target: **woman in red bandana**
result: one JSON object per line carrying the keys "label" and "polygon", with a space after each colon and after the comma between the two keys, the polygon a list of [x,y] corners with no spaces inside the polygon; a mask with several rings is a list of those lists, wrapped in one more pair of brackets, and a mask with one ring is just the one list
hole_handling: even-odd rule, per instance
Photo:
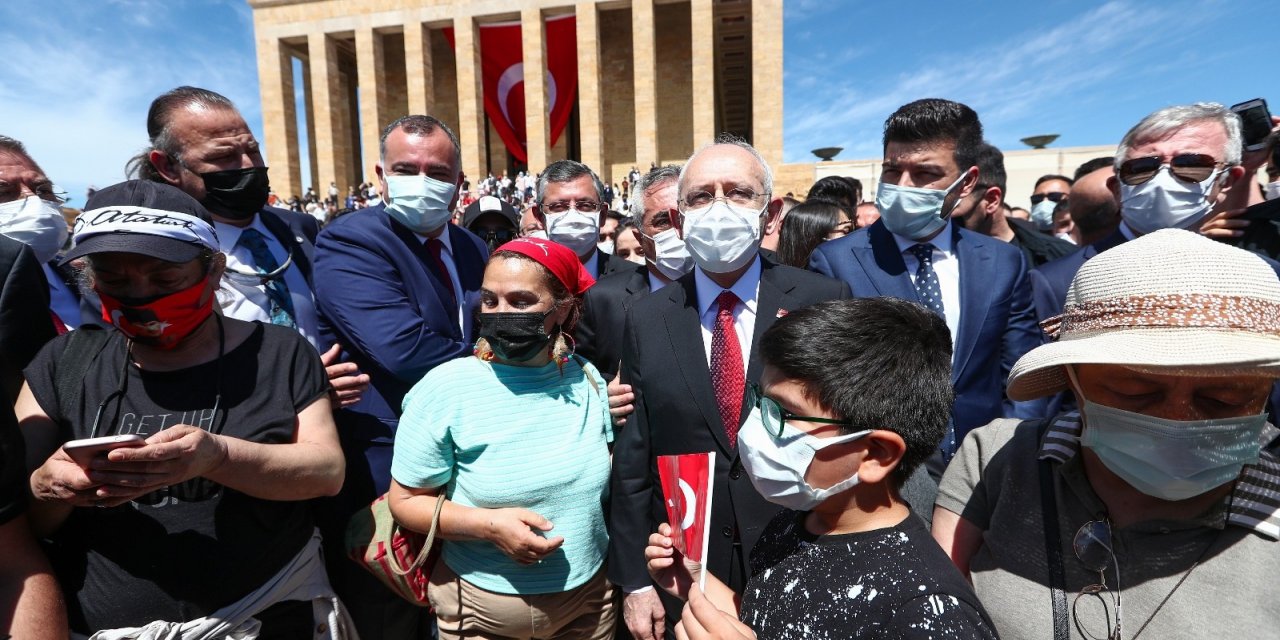
{"label": "woman in red bandana", "polygon": [[594,282],[571,250],[549,241],[523,237],[500,246],[491,257],[483,279],[475,356],[452,361],[430,371],[406,396],[392,463],[391,511],[403,526],[429,532],[437,500],[448,498],[440,513],[439,534],[445,539],[442,557],[432,573],[428,596],[436,612],[440,638],[491,637],[579,639],[612,638],[616,616],[603,566],[608,543],[602,507],[608,483],[612,429],[604,380],[591,364],[573,355],[572,330],[579,314],[582,293]]}
{"label": "woman in red bandana", "polygon": [[[342,611],[327,581],[307,500],[338,492],[346,469],[332,420],[325,373],[316,352],[296,331],[221,317],[213,308],[226,259],[199,203],[171,186],[133,181],[98,191],[76,223],[74,247],[65,260],[81,260],[85,283],[101,298],[103,318],[113,330],[80,329],[50,342],[30,364],[16,410],[28,444],[28,460],[42,461],[30,477],[32,525],[52,541],[51,559],[67,598],[72,631],[98,638],[136,637],[219,638],[256,632],[258,638],[311,637],[317,625],[313,608]],[[134,435],[141,441],[125,449],[76,451],[74,440]]]}

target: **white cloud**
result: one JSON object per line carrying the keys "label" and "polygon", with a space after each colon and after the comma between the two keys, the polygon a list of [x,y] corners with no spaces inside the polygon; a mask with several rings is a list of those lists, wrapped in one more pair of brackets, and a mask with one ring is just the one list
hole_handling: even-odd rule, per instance
{"label": "white cloud", "polygon": [[[22,140],[50,178],[67,190],[74,206],[83,205],[86,186],[104,186],[123,180],[125,162],[147,144],[145,121],[150,100],[161,93],[184,83],[221,91],[239,105],[251,126],[259,131],[260,111],[251,22],[243,16],[249,11],[243,2],[196,6],[153,0],[115,0],[105,3],[8,1],[0,11],[0,36],[6,44],[5,63],[0,70],[0,133]],[[200,28],[211,12],[217,17],[235,15],[236,24],[215,29]]]}
{"label": "white cloud", "polygon": [[[1151,3],[1109,2],[1050,28],[1043,25],[1028,25],[1020,32],[992,36],[962,50],[948,50],[942,45],[919,44],[939,63],[928,68],[905,71],[889,76],[842,64],[815,65],[789,58],[787,63],[795,91],[787,94],[785,108],[786,159],[792,162],[811,161],[808,149],[825,146],[844,146],[844,158],[878,157],[879,152],[883,120],[899,106],[923,97],[943,97],[964,102],[980,112],[989,140],[1014,139],[1043,131],[1026,128],[1053,128],[1061,118],[1080,118],[1078,109],[1109,87],[1121,87],[1122,75],[1127,71],[1145,75],[1150,69],[1130,69],[1133,56],[1158,44],[1165,46],[1191,39],[1199,26],[1187,18],[1186,9]],[[893,59],[893,51],[881,51],[873,63],[880,67]]]}

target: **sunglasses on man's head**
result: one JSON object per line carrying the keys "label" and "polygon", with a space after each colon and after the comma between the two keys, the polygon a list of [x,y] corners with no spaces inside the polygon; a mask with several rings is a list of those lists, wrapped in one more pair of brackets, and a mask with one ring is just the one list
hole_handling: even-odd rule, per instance
{"label": "sunglasses on man's head", "polygon": [[[1181,154],[1173,157],[1167,165],[1173,176],[1185,182],[1201,183],[1212,175],[1215,169],[1226,164],[1216,160],[1213,156],[1206,154]],[[1117,174],[1118,180],[1127,185],[1134,186],[1142,184],[1152,179],[1165,164],[1160,157],[1143,157],[1128,160],[1121,164]]]}

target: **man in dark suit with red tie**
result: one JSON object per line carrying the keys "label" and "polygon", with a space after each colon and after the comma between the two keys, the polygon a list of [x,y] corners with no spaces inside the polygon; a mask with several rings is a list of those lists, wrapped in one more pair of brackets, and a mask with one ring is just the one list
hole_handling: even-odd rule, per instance
{"label": "man in dark suit with red tie", "polygon": [[[625,317],[622,378],[635,392],[635,412],[628,418],[615,447],[611,494],[609,579],[625,591],[624,617],[632,635],[642,640],[662,636],[667,623],[645,566],[644,551],[648,535],[667,519],[654,458],[660,455],[715,451],[717,455],[713,481],[714,499],[706,569],[739,592],[748,578],[747,553],[778,508],[759,496],[744,473],[737,452],[737,429],[751,408],[747,398],[749,383],[757,381],[762,369],[755,346],[764,330],[786,312],[824,300],[850,297],[846,284],[798,269],[774,264],[758,255],[761,213],[780,209],[782,201],[773,197],[771,169],[754,149],[741,141],[728,141],[700,149],[685,166],[679,179],[678,210],[673,220],[697,267],[671,284],[635,301]],[[668,622],[679,617],[680,604],[667,603]]]}
{"label": "man in dark suit with red tie", "polygon": [[370,386],[359,402],[338,412],[337,421],[348,467],[344,488],[327,513],[325,540],[332,543],[329,565],[334,586],[351,610],[362,637],[430,637],[432,620],[428,610],[405,603],[344,557],[340,550],[346,518],[388,490],[392,447],[404,396],[423,375],[439,364],[470,353],[474,339],[472,322],[487,256],[485,244],[475,235],[450,222],[462,178],[458,140],[452,131],[434,117],[415,115],[402,117],[383,130],[378,174],[383,204],[348,214],[323,228],[317,240],[315,267],[316,298],[323,329],[345,348],[349,359],[370,376]]}

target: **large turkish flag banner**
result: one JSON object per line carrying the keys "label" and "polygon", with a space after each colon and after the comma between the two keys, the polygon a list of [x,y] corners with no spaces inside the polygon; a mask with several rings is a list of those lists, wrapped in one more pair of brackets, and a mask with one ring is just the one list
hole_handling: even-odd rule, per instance
{"label": "large turkish flag banner", "polygon": [[673,545],[692,561],[702,564],[706,555],[708,541],[713,492],[712,476],[715,466],[715,452],[658,456],[657,463],[668,516],[668,521],[672,528]]}
{"label": "large turkish flag banner", "polygon": [[[480,25],[479,32],[482,66],[482,87],[486,114],[512,155],[521,162],[527,162],[527,145],[522,30],[520,21]],[[576,96],[577,80],[576,20],[573,15],[546,18],[544,39],[546,54],[545,84],[549,111],[550,146],[557,142],[568,122]],[[454,44],[452,28],[445,28],[445,34],[450,44]]]}

